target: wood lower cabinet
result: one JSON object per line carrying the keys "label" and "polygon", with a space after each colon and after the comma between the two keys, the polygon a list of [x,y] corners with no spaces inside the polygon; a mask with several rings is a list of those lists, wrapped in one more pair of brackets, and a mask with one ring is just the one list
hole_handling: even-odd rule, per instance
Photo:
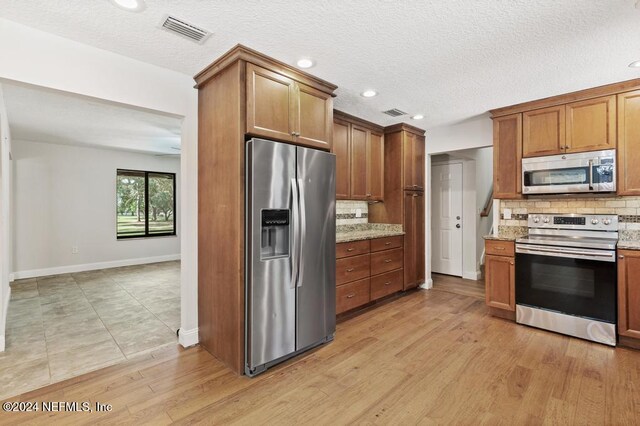
{"label": "wood lower cabinet", "polygon": [[618,334],[627,338],[638,339],[635,347],[640,347],[640,273],[640,251],[632,250],[618,250]]}
{"label": "wood lower cabinet", "polygon": [[[485,293],[487,306],[491,308],[493,314],[506,318],[515,319],[515,258],[513,255],[509,256],[487,254],[485,258]],[[495,247],[504,247],[505,244],[515,246],[515,242],[507,242],[486,240],[485,245],[485,253],[496,253]],[[515,247],[504,250],[507,253],[515,253]]]}
{"label": "wood lower cabinet", "polygon": [[425,206],[424,193],[417,191],[406,191],[404,197],[404,229],[405,233],[404,242],[404,290],[414,288],[423,283],[425,279],[425,233],[424,220]]}
{"label": "wood lower cabinet", "polygon": [[333,140],[334,147],[333,151],[336,155],[336,199],[343,199],[377,201],[382,201],[384,197],[384,140],[383,129],[376,125],[338,111],[334,111]]}
{"label": "wood lower cabinet", "polygon": [[403,236],[388,237],[352,242],[338,243],[336,247],[336,283],[337,287],[336,296],[336,313],[340,314],[403,290]]}
{"label": "wood lower cabinet", "polygon": [[514,114],[496,118],[493,121],[494,188],[494,198],[499,199],[514,199],[521,198],[522,190],[521,177],[522,141],[522,114]]}
{"label": "wood lower cabinet", "polygon": [[640,195],[640,163],[640,122],[640,90],[624,93],[617,95],[617,165],[618,169],[617,190],[618,195],[623,195],[636,196]]}
{"label": "wood lower cabinet", "polygon": [[541,156],[558,154],[564,152],[566,144],[565,137],[565,106],[562,105],[530,111],[523,113],[523,134],[522,139],[523,143],[522,156],[527,157]]}
{"label": "wood lower cabinet", "polygon": [[331,94],[311,87],[279,73],[251,63],[246,64],[246,132],[251,135],[290,142],[300,145],[327,150],[331,149],[333,126],[333,102]]}

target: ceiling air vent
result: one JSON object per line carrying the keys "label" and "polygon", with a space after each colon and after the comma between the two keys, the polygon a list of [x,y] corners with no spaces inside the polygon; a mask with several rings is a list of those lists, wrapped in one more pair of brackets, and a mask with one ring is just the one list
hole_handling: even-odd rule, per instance
{"label": "ceiling air vent", "polygon": [[383,113],[393,117],[399,117],[397,116],[407,115],[407,113],[395,108],[385,111],[383,111]]}
{"label": "ceiling air vent", "polygon": [[201,44],[212,34],[208,31],[195,26],[172,16],[166,16],[166,17],[161,26],[163,28],[180,36]]}

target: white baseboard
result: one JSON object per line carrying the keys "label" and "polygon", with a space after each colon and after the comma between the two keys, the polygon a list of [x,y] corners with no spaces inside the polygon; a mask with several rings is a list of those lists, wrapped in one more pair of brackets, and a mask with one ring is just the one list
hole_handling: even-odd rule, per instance
{"label": "white baseboard", "polygon": [[464,271],[463,274],[462,278],[465,279],[472,280],[476,280],[476,281],[481,279],[482,275],[481,271],[477,270],[479,271]]}
{"label": "white baseboard", "polygon": [[419,287],[423,289],[429,289],[433,288],[433,280],[430,278],[425,281],[425,283],[421,284]]}
{"label": "white baseboard", "polygon": [[7,294],[6,301],[5,299],[2,308],[3,321],[4,327],[3,325],[2,333],[0,336],[0,352],[4,352],[5,348],[6,340],[5,341],[6,327],[8,310],[9,302],[11,298],[11,287],[9,287]]}
{"label": "white baseboard", "polygon": [[182,327],[179,331],[179,335],[178,340],[181,345],[185,348],[196,345],[199,341],[198,328],[193,329],[189,330],[183,330]]}
{"label": "white baseboard", "polygon": [[145,264],[169,261],[180,260],[180,254],[174,254],[172,255],[167,255],[143,258],[130,259],[84,264],[72,265],[57,267],[39,269],[13,272],[14,279],[22,279],[46,276],[80,272],[103,269]]}

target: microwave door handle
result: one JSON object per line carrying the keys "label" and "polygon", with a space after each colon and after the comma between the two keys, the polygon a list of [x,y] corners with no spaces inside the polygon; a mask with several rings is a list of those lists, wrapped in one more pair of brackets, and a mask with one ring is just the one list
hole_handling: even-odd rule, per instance
{"label": "microwave door handle", "polygon": [[589,165],[589,190],[592,191],[593,191],[594,188],[593,187],[594,184],[593,179],[593,168],[594,160],[590,159],[588,163]]}

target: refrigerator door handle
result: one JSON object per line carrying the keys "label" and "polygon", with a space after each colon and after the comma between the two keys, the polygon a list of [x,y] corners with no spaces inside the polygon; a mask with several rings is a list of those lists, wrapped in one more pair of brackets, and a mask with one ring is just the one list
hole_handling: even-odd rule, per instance
{"label": "refrigerator door handle", "polygon": [[298,179],[298,185],[300,205],[299,210],[300,225],[299,240],[299,255],[298,259],[299,259],[297,287],[302,287],[302,280],[304,269],[304,251],[306,231],[306,208],[305,201],[304,184],[303,179]]}
{"label": "refrigerator door handle", "polygon": [[290,288],[296,288],[299,273],[298,268],[300,263],[298,255],[299,249],[299,237],[300,217],[299,194],[297,182],[295,178],[291,178],[292,203],[293,227],[293,235],[290,259],[291,263],[291,277]]}

